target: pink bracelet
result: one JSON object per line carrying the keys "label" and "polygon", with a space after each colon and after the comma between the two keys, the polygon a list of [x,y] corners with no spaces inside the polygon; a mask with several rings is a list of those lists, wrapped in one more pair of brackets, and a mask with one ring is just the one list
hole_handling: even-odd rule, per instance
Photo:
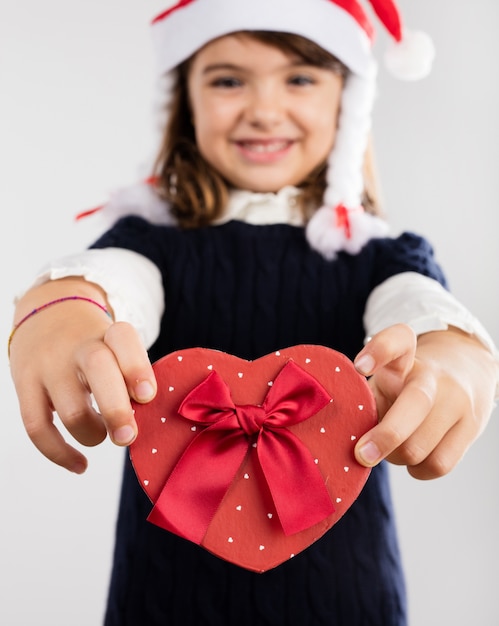
{"label": "pink bracelet", "polygon": [[35,308],[22,318],[13,328],[8,339],[8,355],[10,359],[10,348],[12,340],[16,332],[22,324],[41,311],[53,305],[66,301],[75,300],[86,301],[98,307],[112,319],[112,316],[105,306],[90,298],[74,295],[59,298],[48,302],[39,307]]}

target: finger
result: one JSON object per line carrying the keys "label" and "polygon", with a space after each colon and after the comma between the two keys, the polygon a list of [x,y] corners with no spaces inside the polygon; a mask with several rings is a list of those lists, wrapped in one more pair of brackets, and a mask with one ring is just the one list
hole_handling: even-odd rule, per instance
{"label": "finger", "polygon": [[393,375],[402,380],[409,372],[413,364],[417,343],[417,338],[414,332],[407,324],[397,324],[382,331],[373,336],[355,359],[354,364],[358,371],[366,376],[370,376],[388,365]]}
{"label": "finger", "polygon": [[153,370],[146,351],[138,334],[134,327],[127,323],[118,322],[109,327],[104,337],[104,342],[112,351],[118,363],[128,389],[130,396],[139,402],[144,403],[151,401],[156,394],[157,386]]}
{"label": "finger", "polygon": [[36,447],[46,458],[72,472],[81,474],[86,470],[88,462],[85,456],[66,442],[56,427],[53,422],[53,413],[44,392],[37,393],[33,387],[29,396],[29,400],[20,403],[20,411],[27,434]]}
{"label": "finger", "polygon": [[70,381],[58,376],[59,384],[48,386],[53,390],[51,394],[52,405],[65,427],[78,442],[86,446],[95,446],[101,443],[107,436],[107,431],[101,416],[92,405],[91,397],[89,392],[78,379]]}
{"label": "finger", "polygon": [[413,465],[409,465],[407,469],[410,475],[420,480],[430,480],[441,477],[449,473],[461,460],[472,443],[474,439],[468,432],[462,421],[448,431],[439,443],[421,463]]}
{"label": "finger", "polygon": [[87,347],[76,355],[78,366],[87,385],[94,397],[107,430],[112,440],[116,445],[125,446],[130,444],[136,437],[137,429],[127,387],[121,371],[114,355],[108,347],[101,342],[97,342],[91,347]]}
{"label": "finger", "polygon": [[398,465],[417,466],[425,462],[434,450],[445,441],[447,434],[455,428],[460,432],[463,439],[460,450],[464,449],[469,441],[479,436],[474,420],[465,420],[465,416],[469,410],[470,403],[462,393],[442,394],[440,386],[435,385],[435,390],[439,390],[432,407],[425,420],[405,442],[386,457],[390,462]]}
{"label": "finger", "polygon": [[367,467],[372,467],[388,456],[405,443],[417,430],[427,417],[434,405],[436,392],[435,378],[422,374],[407,381],[402,391],[378,425],[369,431],[360,438],[355,448],[355,455],[359,463]]}
{"label": "finger", "polygon": [[470,446],[481,433],[480,420],[469,418],[472,411],[472,407],[466,394],[445,394],[445,400],[443,404],[437,403],[423,424],[402,446],[386,458],[391,462],[407,465],[409,473],[415,477],[424,480],[438,478],[450,472],[462,458]]}

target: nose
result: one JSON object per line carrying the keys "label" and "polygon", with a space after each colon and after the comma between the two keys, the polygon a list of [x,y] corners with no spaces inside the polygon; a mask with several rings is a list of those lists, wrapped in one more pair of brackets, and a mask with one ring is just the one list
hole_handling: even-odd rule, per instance
{"label": "nose", "polygon": [[276,89],[271,86],[261,86],[252,90],[248,98],[245,113],[246,120],[252,127],[264,130],[271,129],[279,125],[282,121],[284,117],[284,109],[282,95]]}

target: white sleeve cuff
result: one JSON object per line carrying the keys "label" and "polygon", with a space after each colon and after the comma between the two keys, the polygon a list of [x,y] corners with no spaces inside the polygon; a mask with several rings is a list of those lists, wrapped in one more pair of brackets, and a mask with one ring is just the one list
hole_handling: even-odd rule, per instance
{"label": "white sleeve cuff", "polygon": [[[481,323],[450,293],[435,280],[414,272],[404,272],[391,277],[376,287],[369,296],[364,316],[364,322],[367,338],[396,323],[405,323],[412,327],[417,335],[438,330],[445,330],[451,325],[477,337],[494,356],[499,367],[499,353],[492,339]],[[499,398],[499,375],[496,393],[496,399]]]}
{"label": "white sleeve cuff", "polygon": [[47,264],[36,278],[35,286],[50,280],[54,280],[72,276],[79,276],[90,282],[97,284],[105,291],[116,320],[129,322],[137,329],[146,347],[150,347],[159,335],[160,323],[164,308],[164,293],[160,271],[157,266],[144,256],[132,251],[120,248],[107,248],[103,249],[90,249],[81,253],[64,257]]}

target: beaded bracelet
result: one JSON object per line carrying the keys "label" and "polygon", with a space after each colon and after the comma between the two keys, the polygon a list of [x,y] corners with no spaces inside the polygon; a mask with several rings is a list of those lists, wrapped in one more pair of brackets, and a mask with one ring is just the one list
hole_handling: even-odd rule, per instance
{"label": "beaded bracelet", "polygon": [[75,300],[86,301],[98,307],[111,318],[113,317],[106,307],[98,302],[90,298],[82,296],[73,295],[59,298],[48,302],[36,308],[35,308],[22,318],[13,328],[8,339],[8,355],[10,359],[10,348],[12,340],[16,332],[22,324],[41,311],[53,305],[66,301]]}

